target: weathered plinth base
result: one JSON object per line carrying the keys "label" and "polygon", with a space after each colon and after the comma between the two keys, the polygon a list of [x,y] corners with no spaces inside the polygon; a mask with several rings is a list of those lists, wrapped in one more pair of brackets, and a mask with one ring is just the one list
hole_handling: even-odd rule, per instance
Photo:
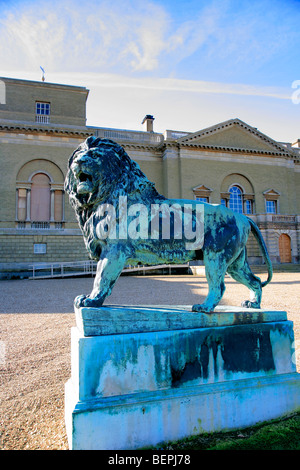
{"label": "weathered plinth base", "polygon": [[293,323],[287,320],[285,312],[239,309],[233,307],[219,308],[212,314],[192,313],[189,307],[168,308],[164,307],[105,307],[100,309],[84,308],[76,310],[77,327],[72,329],[72,374],[65,391],[65,419],[70,449],[106,449],[111,450],[136,449],[205,432],[211,432],[238,428],[286,415],[300,409],[300,374],[296,373],[293,345]]}

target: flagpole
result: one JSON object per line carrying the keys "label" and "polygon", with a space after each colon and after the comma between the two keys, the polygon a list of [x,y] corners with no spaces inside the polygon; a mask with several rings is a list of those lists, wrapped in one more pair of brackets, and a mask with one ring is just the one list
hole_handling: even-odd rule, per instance
{"label": "flagpole", "polygon": [[45,79],[45,69],[44,71],[43,67],[40,66],[40,70],[41,69],[43,74],[42,76],[42,80],[44,83]]}

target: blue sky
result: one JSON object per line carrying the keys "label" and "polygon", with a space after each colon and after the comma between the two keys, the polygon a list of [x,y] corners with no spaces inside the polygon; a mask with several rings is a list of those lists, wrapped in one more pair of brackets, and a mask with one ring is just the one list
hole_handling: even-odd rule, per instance
{"label": "blue sky", "polygon": [[0,1],[0,76],[41,80],[40,64],[46,71],[46,81],[86,86],[90,91],[87,107],[87,124],[98,126],[142,130],[141,122],[145,114],[153,114],[155,118],[155,129],[158,133],[168,129],[195,131],[232,118],[238,117],[278,141],[294,141],[300,137],[300,106],[292,98],[295,87],[300,88],[300,7],[300,0],[218,0],[189,0],[185,1],[169,0],[85,0],[53,0],[49,2],[42,0]]}

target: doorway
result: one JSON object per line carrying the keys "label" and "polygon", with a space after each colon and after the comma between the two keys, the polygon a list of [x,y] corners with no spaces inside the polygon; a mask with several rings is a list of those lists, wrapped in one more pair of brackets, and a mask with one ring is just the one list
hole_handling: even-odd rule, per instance
{"label": "doorway", "polygon": [[292,261],[291,248],[291,238],[286,234],[282,234],[279,238],[279,246],[280,262],[283,263],[291,263]]}

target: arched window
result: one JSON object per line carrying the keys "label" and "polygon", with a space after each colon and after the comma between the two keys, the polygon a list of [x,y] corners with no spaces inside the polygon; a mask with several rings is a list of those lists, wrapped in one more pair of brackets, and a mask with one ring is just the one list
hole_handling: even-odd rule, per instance
{"label": "arched window", "polygon": [[229,190],[230,195],[229,204],[229,208],[234,211],[239,213],[243,213],[243,193],[240,187],[238,186],[232,186]]}
{"label": "arched window", "polygon": [[221,204],[232,209],[233,210],[240,213],[251,214],[255,213],[255,203],[254,190],[253,186],[249,180],[246,176],[240,174],[234,173],[226,176],[221,184],[220,193]]}
{"label": "arched window", "polygon": [[26,163],[18,172],[16,186],[17,191],[16,198],[16,220],[18,228],[45,229],[59,229],[63,228],[64,220],[64,176],[60,169],[54,164],[46,160],[33,160]]}
{"label": "arched window", "polygon": [[31,184],[31,206],[30,210],[31,216],[31,220],[34,222],[50,222],[50,178],[46,174],[42,173],[37,173],[32,177]]}

